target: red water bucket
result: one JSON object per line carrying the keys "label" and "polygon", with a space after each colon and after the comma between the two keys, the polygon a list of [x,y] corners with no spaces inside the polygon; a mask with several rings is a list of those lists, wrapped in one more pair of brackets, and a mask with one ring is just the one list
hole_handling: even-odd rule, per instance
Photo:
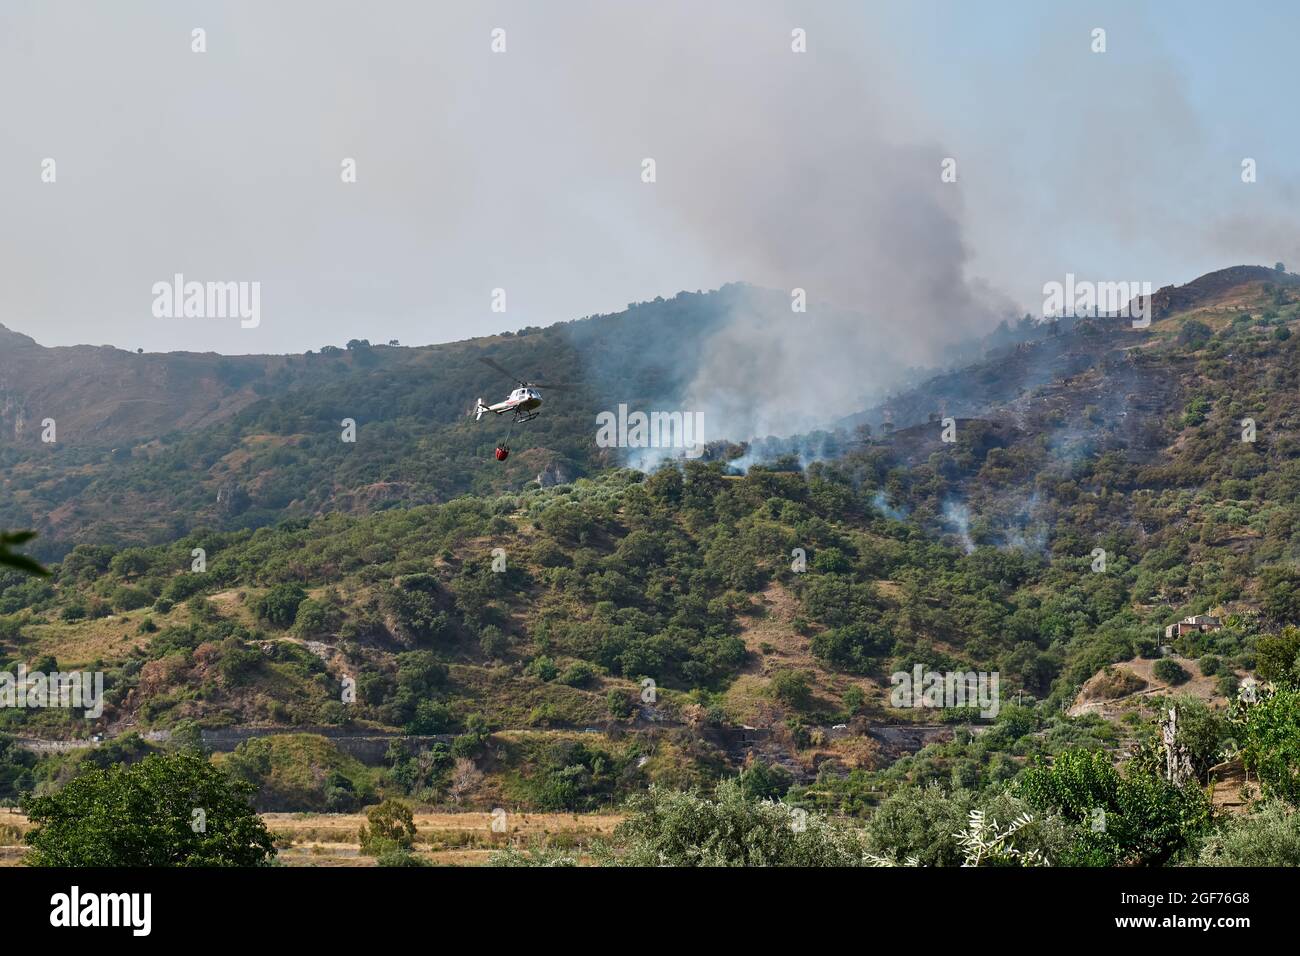
{"label": "red water bucket", "polygon": [[508,448],[504,446],[498,446],[495,450],[495,458],[499,461],[504,461],[508,458],[509,452]]}

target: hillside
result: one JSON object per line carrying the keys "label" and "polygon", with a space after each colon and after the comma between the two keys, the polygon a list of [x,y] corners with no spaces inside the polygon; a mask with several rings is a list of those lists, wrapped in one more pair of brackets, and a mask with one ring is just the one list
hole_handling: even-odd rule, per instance
{"label": "hillside", "polygon": [[[714,293],[680,295],[607,316],[447,345],[406,348],[357,343],[298,356],[137,355],[109,347],[42,348],[25,336],[0,331],[0,526],[34,527],[41,535],[38,553],[55,558],[80,541],[123,544],[160,542],[195,527],[254,527],[290,516],[308,517],[328,510],[365,511],[451,499],[459,494],[518,488],[543,472],[567,480],[611,463],[592,442],[596,409],[609,407],[608,394],[647,409],[672,397],[694,373],[689,363],[667,362],[643,346],[645,326],[684,345],[684,355],[697,354],[700,341],[729,310],[742,307],[750,291],[733,285]],[[468,415],[476,397],[499,400],[514,384],[475,359],[488,356],[520,374],[575,383],[576,391],[549,394],[546,415],[512,434],[513,457],[503,467],[492,459],[493,446],[507,434],[507,419],[490,418],[477,426]],[[57,444],[42,444],[40,423],[49,417],[57,423]],[[345,417],[358,423],[355,444],[340,441]]]}
{"label": "hillside", "polygon": [[222,356],[212,353],[138,354],[109,346],[42,347],[33,339],[0,326],[0,433],[4,447],[40,448],[43,418],[55,419],[60,442],[83,447],[128,447],[167,433],[196,430],[224,420],[266,395],[281,393],[297,385],[317,385],[326,380],[325,369],[301,356]]}
{"label": "hillside", "polygon": [[[1215,613],[1224,627],[1173,639],[1173,659],[1196,663],[1190,688],[1199,705],[1222,712],[1244,677],[1281,678],[1276,662],[1300,617],[1300,477],[1295,430],[1300,419],[1299,293],[1257,276],[1233,289],[1234,314],[1203,321],[1218,291],[1142,331],[1112,320],[1083,320],[939,377],[867,414],[835,459],[800,465],[798,445],[741,475],[723,459],[753,451],[738,447],[650,475],[610,466],[578,446],[579,412],[557,412],[530,453],[561,456],[575,480],[501,488],[452,459],[443,472],[476,494],[414,505],[408,488],[385,509],[337,507],[365,479],[418,482],[397,439],[392,461],[337,464],[333,443],[304,436],[304,417],[331,423],[359,374],[390,386],[359,403],[402,437],[441,419],[440,435],[476,442],[453,403],[479,386],[474,344],[419,351],[419,369],[353,370],[325,391],[298,389],[253,405],[130,464],[163,522],[187,500],[168,483],[197,487],[258,475],[265,460],[296,487],[272,498],[272,484],[249,483],[258,528],[191,530],[149,547],[78,544],[47,581],[0,573],[0,659],[43,666],[104,668],[109,688],[103,717],[90,723],[64,712],[4,710],[0,730],[83,747],[92,727],[128,754],[197,735],[227,753],[223,765],[260,787],[262,810],[352,810],[384,793],[485,808],[501,802],[537,810],[600,810],[655,781],[679,788],[743,769],[815,806],[863,814],[905,787],[934,781],[979,790],[1015,778],[1037,758],[1082,745],[1114,754],[1151,741],[1152,721],[1178,682],[1123,690],[1124,706],[1082,707],[1112,665],[1147,674],[1165,626],[1189,613]],[[902,710],[890,703],[891,674],[923,669],[999,673],[1002,712],[984,719],[966,709]],[[502,362],[546,354],[546,374],[583,380],[582,352],[567,334],[550,330],[489,343]],[[209,461],[200,479],[166,465],[243,433],[273,436],[245,443],[246,458]],[[57,782],[74,756],[49,756],[17,776]],[[325,500],[306,496],[323,461],[336,470],[338,488]],[[621,317],[581,326],[592,342],[617,339]],[[956,418],[955,442],[942,441],[942,417]],[[1242,441],[1242,418],[1255,419],[1254,441]],[[205,551],[206,571],[192,571],[193,549]]]}
{"label": "hillside", "polygon": [[[360,513],[450,500],[465,493],[493,494],[539,482],[567,481],[622,463],[622,451],[594,445],[596,415],[625,403],[632,409],[680,409],[712,335],[729,322],[790,310],[784,293],[730,284],[712,293],[689,293],[633,305],[623,312],[443,345],[396,348],[357,341],[297,356],[139,355],[108,347],[42,348],[25,336],[0,332],[0,527],[32,527],[40,533],[35,552],[53,560],[81,542],[121,546],[160,543],[197,528],[235,529],[334,512]],[[475,423],[469,413],[476,398],[499,401],[514,383],[476,360],[484,356],[524,376],[574,385],[573,390],[548,392],[545,415],[511,431],[505,417]],[[1018,341],[1039,331],[1027,326],[948,346],[951,358],[981,354],[994,342]],[[504,465],[493,460],[493,448],[509,434],[512,455]],[[57,422],[57,443],[41,443],[42,420]],[[357,422],[356,443],[341,441],[343,419]]]}

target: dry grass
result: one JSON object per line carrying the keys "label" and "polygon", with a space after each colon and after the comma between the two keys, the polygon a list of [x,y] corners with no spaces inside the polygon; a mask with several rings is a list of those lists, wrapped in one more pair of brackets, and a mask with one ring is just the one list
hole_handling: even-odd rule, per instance
{"label": "dry grass", "polygon": [[740,636],[751,655],[750,662],[725,693],[725,709],[738,722],[756,727],[772,726],[783,719],[787,709],[775,701],[767,692],[771,674],[777,670],[799,670],[809,673],[814,706],[824,709],[838,709],[848,688],[855,684],[863,690],[868,700],[883,696],[883,691],[873,683],[830,672],[812,655],[810,638],[799,633],[793,625],[799,602],[780,582],[772,582],[761,594],[762,613],[744,618]]}
{"label": "dry grass", "polygon": [[[254,597],[254,592],[248,589],[233,589],[216,593],[207,598],[216,607],[218,612],[224,619],[236,621],[250,627],[255,627],[257,623],[250,606]],[[240,598],[241,590],[246,594],[244,599]]]}
{"label": "dry grass", "polygon": [[151,635],[138,633],[138,627],[145,616],[152,616],[161,627],[161,617],[144,609],[93,620],[33,625],[23,630],[28,637],[23,650],[33,657],[46,654],[54,655],[62,669],[85,668],[97,660],[120,660],[136,649],[145,647]]}
{"label": "dry grass", "polygon": [[[596,838],[608,838],[624,817],[614,814],[507,813],[505,833],[491,831],[492,814],[481,812],[416,812],[416,854],[437,865],[470,866],[485,864],[493,851],[512,843],[550,843],[568,847]],[[268,813],[260,815],[276,839],[279,861],[287,866],[351,867],[376,865],[373,858],[361,854],[357,833],[366,820],[365,814]],[[30,827],[23,814],[0,810],[0,866],[18,866],[24,852],[20,838]]]}
{"label": "dry grass", "polygon": [[1194,697],[1216,708],[1227,706],[1227,700],[1220,695],[1217,688],[1219,675],[1206,676],[1202,674],[1197,661],[1172,654],[1169,659],[1173,660],[1191,675],[1190,679],[1181,685],[1170,685],[1155,677],[1153,670],[1156,660],[1138,657],[1111,666],[1116,671],[1124,671],[1142,681],[1144,685],[1141,689],[1112,698],[1103,697],[1104,687],[1111,680],[1104,669],[1085,683],[1074,703],[1066,713],[1074,718],[1086,714],[1097,714],[1109,720],[1117,719],[1127,712],[1139,709],[1153,696],[1183,695]]}
{"label": "dry grass", "polygon": [[[492,814],[480,812],[416,812],[416,854],[437,865],[470,866],[485,864],[493,851],[512,843],[557,843],[567,847],[595,838],[608,837],[623,818],[615,814],[575,814],[507,813],[505,832],[492,831]],[[365,822],[365,814],[316,814],[268,813],[263,818],[276,835],[280,862],[292,866],[372,866],[375,860],[361,854],[356,833]]]}

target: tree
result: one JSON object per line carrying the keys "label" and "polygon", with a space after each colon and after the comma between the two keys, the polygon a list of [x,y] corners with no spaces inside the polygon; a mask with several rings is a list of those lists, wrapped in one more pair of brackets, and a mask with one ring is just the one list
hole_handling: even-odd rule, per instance
{"label": "tree", "polygon": [[1300,628],[1288,625],[1281,633],[1260,635],[1256,647],[1256,672],[1261,679],[1282,684],[1293,684],[1297,677],[1296,667],[1297,659],[1300,654]]}
{"label": "tree", "polygon": [[779,800],[788,792],[793,782],[791,774],[779,765],[768,764],[760,760],[755,760],[743,770],[739,776],[741,788],[747,797],[753,799]]}
{"label": "tree", "polygon": [[970,811],[975,808],[974,794],[962,788],[948,793],[935,784],[923,787],[904,787],[889,795],[871,815],[867,824],[870,845],[874,852],[901,864],[908,859],[915,859],[921,866],[957,866],[963,858],[956,835],[965,828]]}
{"label": "tree", "polygon": [[798,811],[786,804],[748,798],[739,780],[721,781],[710,797],[696,791],[680,792],[653,786],[646,792],[635,795],[629,802],[630,817],[616,829],[615,839],[623,852],[610,861],[629,866],[859,866],[867,864],[863,833],[834,825],[822,815]]}
{"label": "tree", "polygon": [[115,589],[110,597],[110,602],[114,609],[120,611],[130,611],[145,607],[153,603],[151,596],[142,589],[122,586]]}
{"label": "tree", "polygon": [[611,716],[617,719],[624,719],[630,716],[635,708],[627,694],[617,689],[609,690],[606,698],[608,710]]}
{"label": "tree", "polygon": [[509,639],[500,628],[495,625],[487,625],[479,633],[479,647],[484,656],[491,659],[500,659],[510,647]]}
{"label": "tree", "polygon": [[1175,686],[1185,683],[1190,677],[1189,672],[1171,658],[1161,658],[1154,663],[1152,672],[1155,677],[1165,683]]}
{"label": "tree", "polygon": [[114,573],[129,580],[140,576],[150,569],[151,563],[147,553],[141,548],[128,548],[118,553],[110,563],[110,570]]}
{"label": "tree", "polygon": [[49,572],[36,562],[24,555],[16,554],[10,550],[11,546],[21,545],[35,537],[35,532],[0,532],[0,567],[6,566],[15,568],[30,574],[41,576],[47,576]]}
{"label": "tree", "polygon": [[1204,793],[1196,786],[1177,787],[1158,776],[1134,767],[1125,775],[1113,766],[1108,753],[1073,748],[1058,755],[1051,766],[1036,765],[1025,770],[1013,791],[1039,813],[1060,815],[1075,827],[1073,846],[1067,855],[1054,861],[1063,865],[1113,866],[1120,865],[1162,865],[1189,847],[1210,824],[1211,810]]}
{"label": "tree", "polygon": [[1223,744],[1228,736],[1228,726],[1226,720],[1202,701],[1189,695],[1182,695],[1172,703],[1176,712],[1176,747],[1185,748],[1198,780],[1208,784],[1210,768],[1220,761],[1223,753]]}
{"label": "tree", "polygon": [[956,835],[963,852],[963,866],[976,867],[983,865],[1000,866],[1045,866],[1050,864],[1046,857],[1034,849],[1022,850],[1010,839],[1032,824],[1034,819],[1026,813],[1015,818],[1008,825],[1000,827],[996,819],[988,819],[983,810],[971,810],[969,816],[967,829]]}
{"label": "tree", "polygon": [[14,738],[6,734],[0,733],[0,804],[12,805],[22,793],[32,789],[36,784],[34,773],[38,757],[31,751],[19,747]]}
{"label": "tree", "polygon": [[403,802],[390,798],[367,810],[368,826],[363,825],[359,832],[361,852],[377,857],[395,851],[409,851],[413,847],[417,831],[410,807]]}
{"label": "tree", "polygon": [[299,607],[306,599],[306,593],[300,585],[286,583],[275,585],[270,591],[255,602],[254,609],[257,616],[275,627],[288,628],[294,624]]}
{"label": "tree", "polygon": [[471,759],[464,757],[460,757],[455,760],[450,784],[448,790],[448,795],[453,802],[458,804],[481,784],[483,776]]}
{"label": "tree", "polygon": [[1300,805],[1300,691],[1288,687],[1272,693],[1265,693],[1254,703],[1239,701],[1238,705],[1244,740],[1242,749],[1245,766],[1258,775],[1265,795],[1279,797],[1294,805]]}
{"label": "tree", "polygon": [[35,827],[25,838],[31,849],[24,862],[34,866],[250,866],[266,863],[274,854],[272,836],[248,802],[254,787],[227,777],[198,752],[184,751],[175,754],[151,755],[134,764],[82,770],[59,793],[26,799],[22,808]]}
{"label": "tree", "polygon": [[312,637],[330,634],[338,628],[342,617],[337,608],[327,602],[314,600],[309,598],[300,603],[296,611],[293,629],[294,633],[303,637]]}
{"label": "tree", "polygon": [[1300,569],[1284,566],[1264,569],[1261,575],[1261,585],[1262,607],[1265,612],[1280,622],[1300,622]]}
{"label": "tree", "polygon": [[837,669],[860,674],[870,672],[878,660],[889,653],[893,645],[893,636],[882,628],[864,623],[852,623],[845,626],[828,630],[816,635],[812,640],[811,647],[814,655]]}
{"label": "tree", "polygon": [[432,575],[422,573],[405,576],[393,587],[386,591],[381,601],[381,606],[384,613],[393,619],[400,636],[408,640],[427,642],[435,641],[444,635],[449,626],[448,615],[439,609],[440,586],[437,579]]}
{"label": "tree", "polygon": [[772,673],[769,685],[769,690],[773,697],[793,708],[800,709],[807,707],[812,699],[811,676],[807,671],[788,669],[780,669]]}

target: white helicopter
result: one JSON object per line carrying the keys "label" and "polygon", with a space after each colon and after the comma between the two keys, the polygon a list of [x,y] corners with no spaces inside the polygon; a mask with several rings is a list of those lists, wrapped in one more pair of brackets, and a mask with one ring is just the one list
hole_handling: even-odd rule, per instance
{"label": "white helicopter", "polygon": [[[479,361],[515,381],[519,384],[505,400],[491,405],[486,405],[481,397],[477,399],[473,412],[476,421],[480,421],[487,412],[499,415],[512,413],[511,430],[515,424],[532,421],[540,415],[539,408],[543,400],[539,388],[569,389],[573,386],[529,382],[520,378],[489,358],[480,357]],[[495,456],[498,461],[505,461],[509,454],[508,438],[495,449]]]}

